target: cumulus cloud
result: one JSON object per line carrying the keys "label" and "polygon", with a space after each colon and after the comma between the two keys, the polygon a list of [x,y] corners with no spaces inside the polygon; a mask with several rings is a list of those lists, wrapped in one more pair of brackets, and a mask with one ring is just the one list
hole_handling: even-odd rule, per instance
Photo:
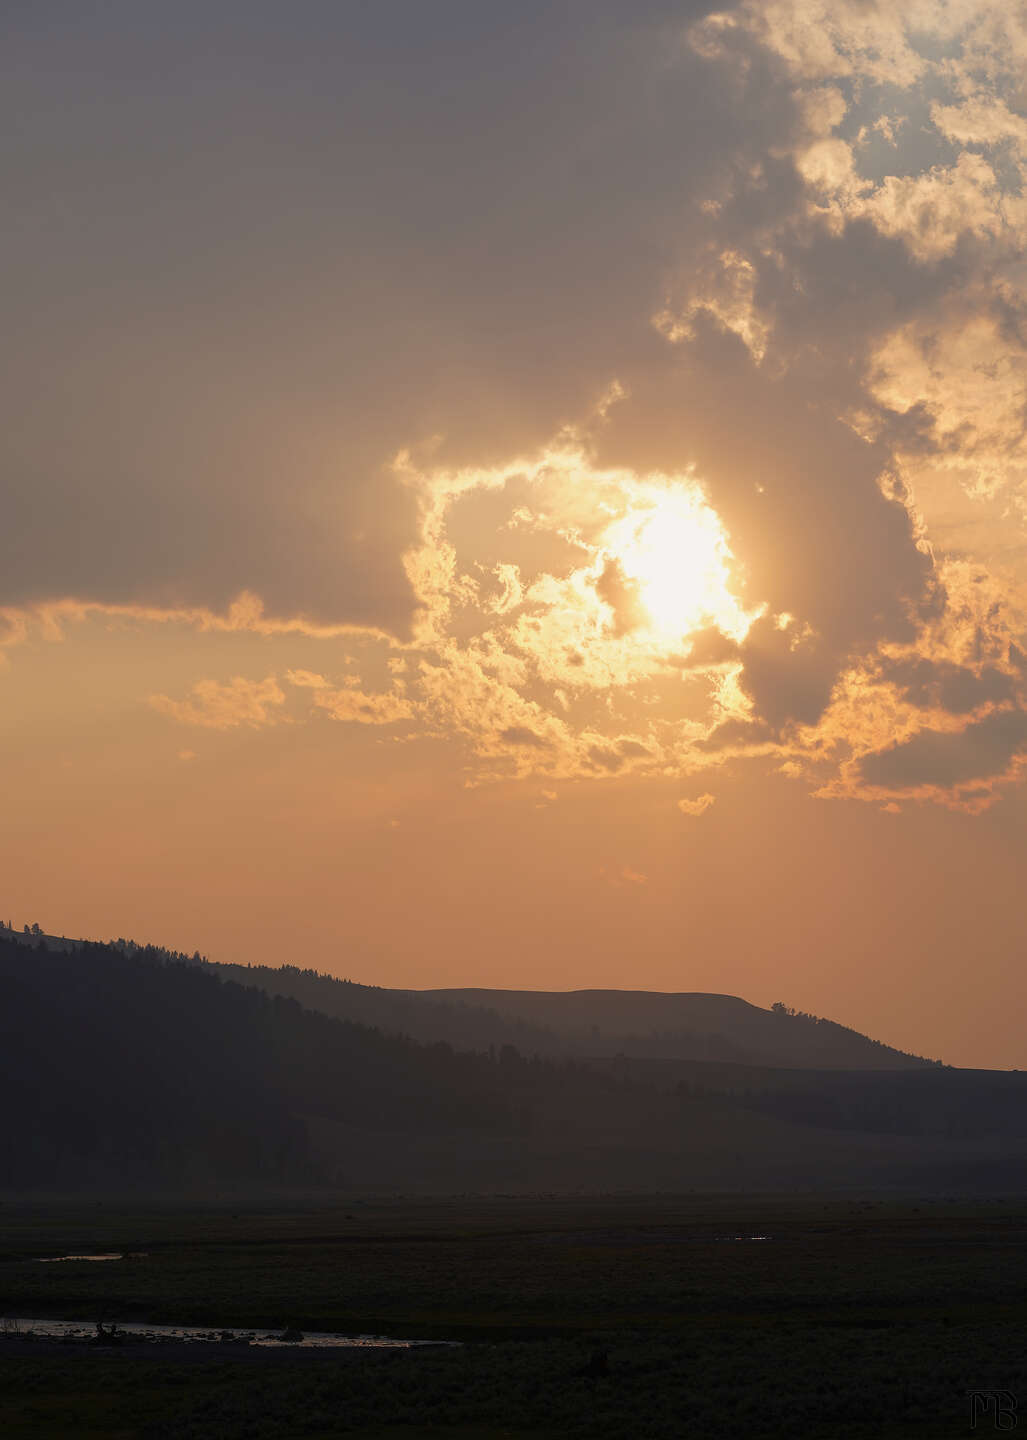
{"label": "cumulus cloud", "polygon": [[289,669],[286,674],[287,681],[297,689],[313,691],[313,706],[338,721],[370,725],[388,725],[412,717],[413,711],[405,693],[406,685],[399,672],[393,671],[393,686],[389,690],[368,692],[362,688],[359,676],[348,675],[341,686],[334,685],[322,674],[301,669]]}
{"label": "cumulus cloud", "polygon": [[695,798],[682,798],[677,801],[678,808],[683,814],[694,817],[702,816],[715,802],[715,796],[707,792]]}
{"label": "cumulus cloud", "polygon": [[513,746],[525,746],[531,748],[546,749],[550,743],[545,738],[526,726],[514,726],[507,727],[498,734],[500,739]]}
{"label": "cumulus cloud", "polygon": [[291,685],[302,689],[325,690],[330,689],[330,683],[326,677],[319,673],[301,669],[289,669],[286,673],[286,679]]}
{"label": "cumulus cloud", "polygon": [[[861,778],[872,787],[913,794],[955,790],[981,781],[1005,778],[1027,749],[1027,713],[1021,709],[1002,709],[994,712],[958,731],[922,730],[907,740],[862,757],[859,763]],[[988,791],[975,790],[972,800],[980,800]]]}
{"label": "cumulus cloud", "polygon": [[936,707],[958,715],[970,712],[985,704],[1011,701],[1014,697],[1014,681],[1010,674],[993,665],[985,665],[978,670],[942,659],[934,660],[920,656],[886,661],[882,667],[882,677],[899,687],[912,704],[924,709]]}
{"label": "cumulus cloud", "polygon": [[220,730],[230,729],[242,726],[256,728],[277,724],[285,718],[282,708],[287,697],[273,675],[257,682],[238,675],[226,683],[209,680],[200,681],[193,686],[187,699],[177,701],[163,694],[152,694],[148,701],[154,709],[180,723]]}
{"label": "cumulus cloud", "polygon": [[339,689],[319,689],[315,696],[315,706],[329,714],[333,719],[344,722],[374,725],[388,725],[412,717],[413,711],[409,702],[402,693],[393,692],[369,693],[355,687],[346,687]]}

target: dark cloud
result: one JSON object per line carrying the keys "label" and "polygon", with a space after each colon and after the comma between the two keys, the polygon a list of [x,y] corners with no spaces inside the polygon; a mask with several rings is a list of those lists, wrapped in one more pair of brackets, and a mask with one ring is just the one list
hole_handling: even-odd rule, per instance
{"label": "dark cloud", "polygon": [[778,627],[772,619],[764,618],[754,623],[740,649],[743,665],[741,682],[757,713],[775,732],[793,721],[809,725],[816,724],[826,708],[843,658],[819,641],[802,636],[793,636]]}
{"label": "dark cloud", "polygon": [[[964,282],[974,267],[962,253],[928,267],[917,262],[902,239],[882,234],[867,218],[852,218],[835,230],[803,226],[783,235],[775,255],[754,255],[758,275],[757,302],[773,322],[769,361],[798,365],[818,391],[850,390],[860,378],[859,363],[885,332],[927,311],[956,286]],[[922,411],[918,415],[901,417],[908,435],[918,422],[926,429],[929,422]]]}
{"label": "dark cloud", "polygon": [[262,595],[270,613],[406,628],[415,602],[400,559],[416,530],[415,504],[387,467],[399,447],[441,438],[432,454],[452,463],[488,463],[537,445],[594,405],[629,352],[648,343],[649,320],[697,180],[715,169],[725,107],[715,77],[679,41],[684,25],[708,4],[526,3],[514,7],[390,0],[371,6],[204,5],[191,0],[163,11],[120,3],[56,18],[23,8],[6,21],[0,121],[12,141],[4,155],[5,363],[0,411],[0,604],[70,595],[102,602],[222,606],[244,587]]}
{"label": "dark cloud", "polygon": [[740,719],[731,719],[720,724],[704,739],[696,742],[696,748],[706,753],[715,754],[722,751],[735,750],[743,751],[758,749],[774,741],[776,737],[765,722]]}
{"label": "dark cloud", "polygon": [[947,661],[917,658],[908,660],[886,662],[882,668],[882,677],[899,687],[910,702],[920,707],[940,707],[954,714],[966,714],[984,704],[1004,702],[1013,698],[1012,681],[1007,674],[993,666],[985,666],[979,672]]}
{"label": "dark cloud", "polygon": [[926,729],[908,740],[862,758],[859,764],[859,774],[868,785],[895,790],[912,789],[929,786],[947,788],[1004,775],[1015,758],[1027,749],[1027,712],[1016,708],[995,712],[954,734]]}
{"label": "dark cloud", "polygon": [[634,629],[645,620],[646,614],[638,583],[627,577],[620,562],[612,557],[607,559],[601,572],[595,582],[595,590],[600,599],[610,607],[613,616],[612,631],[615,635],[622,635]]}
{"label": "dark cloud", "polygon": [[622,754],[616,749],[607,746],[593,745],[587,751],[587,759],[594,767],[611,772],[615,772],[622,768],[625,762]]}
{"label": "dark cloud", "polygon": [[698,667],[718,665],[737,659],[739,654],[738,642],[727,636],[715,627],[708,627],[695,635],[692,639],[690,648],[686,656],[680,662],[683,666]]}
{"label": "dark cloud", "polygon": [[499,732],[499,738],[507,743],[512,745],[538,749],[550,748],[550,742],[529,728],[522,726],[510,726]]}

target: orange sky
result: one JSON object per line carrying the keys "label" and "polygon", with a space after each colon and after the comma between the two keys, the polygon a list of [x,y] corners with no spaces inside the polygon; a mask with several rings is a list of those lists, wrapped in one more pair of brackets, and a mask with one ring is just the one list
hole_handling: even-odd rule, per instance
{"label": "orange sky", "polygon": [[749,0],[716,13],[701,3],[521,7],[511,16],[455,0],[432,10],[388,0],[369,14],[228,6],[214,19],[192,2],[161,18],[116,6],[102,17],[4,20],[10,229],[0,242],[14,286],[0,414],[0,572],[4,917],[68,934],[127,935],[228,960],[303,963],[380,985],[703,988],[796,1005],[952,1063],[1022,1067],[1020,934],[1027,710],[1024,404],[1027,397],[1027,115],[1022,82],[1027,30],[1015,6],[924,0],[895,14],[851,0]]}

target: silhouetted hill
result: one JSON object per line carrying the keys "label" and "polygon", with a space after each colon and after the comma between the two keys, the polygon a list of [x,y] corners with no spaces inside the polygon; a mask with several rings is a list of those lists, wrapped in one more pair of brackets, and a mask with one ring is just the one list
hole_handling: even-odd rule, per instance
{"label": "silhouetted hill", "polygon": [[[204,966],[222,978],[296,999],[308,1009],[418,1040],[485,1052],[511,1043],[529,1055],[589,1057],[620,1054],[642,1058],[670,1058],[823,1069],[903,1069],[938,1063],[883,1044],[838,1023],[779,1005],[766,1010],[734,996],[697,992],[676,993],[614,990],[544,991],[465,989],[402,990],[366,985],[295,966],[270,967],[219,963],[121,939],[108,943],[122,951]],[[0,937],[53,950],[70,950],[81,942],[47,934],[34,926],[15,931],[0,925]]]}
{"label": "silhouetted hill", "polygon": [[673,1058],[787,1066],[791,1068],[915,1069],[933,1063],[888,1046],[831,1021],[784,1009],[764,1010],[736,997],[712,994],[605,990],[554,992],[482,990],[475,989],[406,991],[368,986],[293,967],[234,966],[217,964],[209,967],[226,978],[296,998],[309,1008],[426,1041],[445,1041],[457,1047],[484,1051],[510,1043],[530,1054],[583,1057],[620,1054],[642,1058]]}
{"label": "silhouetted hill", "polygon": [[0,938],[0,1091],[5,1098],[0,1148],[0,1183],[90,1184],[110,1179],[186,1184],[230,1177],[298,1182],[316,1178],[305,1120],[311,1116],[381,1128],[485,1128],[500,1132],[510,1121],[484,1060],[443,1047],[428,1048],[302,1009],[295,1001],[223,982],[200,967],[164,959],[164,951],[86,944],[69,951]]}
{"label": "silhouetted hill", "polygon": [[779,1005],[767,1011],[735,996],[698,992],[675,993],[615,990],[544,991],[445,989],[420,992],[430,999],[488,1009],[503,1017],[541,1026],[570,1040],[576,1049],[593,1053],[722,1060],[808,1068],[881,1069],[918,1068],[933,1062],[886,1045],[840,1024]]}
{"label": "silhouetted hill", "polygon": [[379,1028],[388,1033],[405,1035],[427,1043],[447,1042],[461,1049],[483,1052],[509,1044],[529,1054],[560,1056],[572,1050],[565,1037],[541,1025],[479,1005],[434,1000],[429,992],[396,990],[339,979],[313,970],[294,967],[243,966],[204,961],[204,967],[226,980],[259,987],[269,993],[291,996],[308,1008],[343,1019]]}
{"label": "silhouetted hill", "polygon": [[510,1044],[486,1054],[461,1053],[444,1043],[428,1045],[305,1009],[295,1000],[237,984],[205,966],[170,958],[161,950],[85,945],[69,951],[0,938],[0,1188],[78,1189],[127,1185],[176,1189],[233,1183],[411,1190],[712,1189],[901,1185],[925,1189],[1021,1190],[1027,1181],[1027,1075],[926,1066],[897,1071],[828,1071],[626,1056],[577,1060],[526,1057]]}

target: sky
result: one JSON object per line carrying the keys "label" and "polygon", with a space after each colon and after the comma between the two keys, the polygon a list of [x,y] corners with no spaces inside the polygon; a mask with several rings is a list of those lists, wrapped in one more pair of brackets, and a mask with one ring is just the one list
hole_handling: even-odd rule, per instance
{"label": "sky", "polygon": [[439,1],[53,4],[0,14],[0,249],[6,284],[0,394],[0,915],[57,933],[149,941],[227,961],[301,964],[380,986],[709,990],[811,1011],[951,1064],[1027,1068],[1023,859],[1027,849],[1027,6],[1007,0],[745,0],[719,9],[699,0]]}

